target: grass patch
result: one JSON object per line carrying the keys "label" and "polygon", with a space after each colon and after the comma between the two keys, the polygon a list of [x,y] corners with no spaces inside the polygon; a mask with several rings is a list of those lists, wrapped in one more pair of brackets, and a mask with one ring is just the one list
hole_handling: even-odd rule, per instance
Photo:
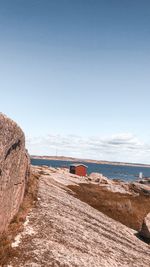
{"label": "grass patch", "polygon": [[33,207],[36,205],[38,189],[38,176],[32,173],[31,173],[27,184],[26,187],[24,199],[20,207],[18,212],[14,217],[11,222],[8,228],[7,232],[3,233],[3,234],[0,238],[0,266],[5,266],[5,265],[9,258],[11,258],[17,256],[17,251],[13,249],[12,250],[11,244],[17,234],[23,230],[23,224],[25,221],[27,215],[31,209]]}

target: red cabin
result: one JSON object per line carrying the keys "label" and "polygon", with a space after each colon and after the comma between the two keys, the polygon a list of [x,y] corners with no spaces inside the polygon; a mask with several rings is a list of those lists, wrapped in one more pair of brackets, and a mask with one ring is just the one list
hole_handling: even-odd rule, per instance
{"label": "red cabin", "polygon": [[70,173],[75,174],[81,176],[86,176],[87,174],[87,169],[88,167],[86,165],[82,164],[73,164],[71,165],[70,166]]}

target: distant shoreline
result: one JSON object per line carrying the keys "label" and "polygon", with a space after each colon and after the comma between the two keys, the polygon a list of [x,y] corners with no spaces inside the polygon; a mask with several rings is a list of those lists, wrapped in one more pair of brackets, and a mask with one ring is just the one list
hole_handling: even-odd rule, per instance
{"label": "distant shoreline", "polygon": [[110,165],[123,166],[130,166],[141,167],[145,167],[150,168],[150,165],[146,164],[136,163],[118,162],[104,161],[100,160],[84,159],[70,157],[60,156],[42,156],[30,155],[31,159],[35,159],[52,160],[66,161],[79,162],[89,163],[104,164]]}

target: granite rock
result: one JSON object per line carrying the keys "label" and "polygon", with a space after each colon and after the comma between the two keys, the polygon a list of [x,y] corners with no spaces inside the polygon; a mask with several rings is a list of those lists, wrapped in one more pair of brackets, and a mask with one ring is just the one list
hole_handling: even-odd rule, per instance
{"label": "granite rock", "polygon": [[0,234],[7,230],[8,225],[17,212],[23,199],[26,186],[29,174],[30,163],[28,154],[25,148],[25,137],[23,132],[17,124],[13,121],[1,113],[0,114]]}
{"label": "granite rock", "polygon": [[[28,266],[45,267],[92,267],[150,267],[150,253],[149,246],[137,237],[137,232],[114,220],[77,198],[73,191],[67,186],[70,185],[78,187],[82,186],[83,181],[88,185],[101,188],[99,185],[90,182],[84,178],[70,174],[67,170],[42,167],[36,166],[32,166],[31,171],[35,175],[39,177],[39,184],[37,202],[35,206],[28,215],[24,225],[23,231],[16,236],[14,242],[11,244],[14,257],[9,258],[6,266],[19,267],[30,267]],[[93,195],[95,198],[95,191],[93,191]],[[84,194],[89,193],[84,190]],[[90,194],[89,197],[93,196]]]}
{"label": "granite rock", "polygon": [[141,236],[145,238],[150,239],[150,214],[149,212],[145,218],[144,218],[142,226],[140,233],[140,237]]}

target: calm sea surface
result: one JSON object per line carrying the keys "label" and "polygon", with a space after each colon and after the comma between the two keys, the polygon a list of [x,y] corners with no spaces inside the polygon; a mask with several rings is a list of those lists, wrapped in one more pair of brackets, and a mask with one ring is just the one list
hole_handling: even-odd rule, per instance
{"label": "calm sea surface", "polygon": [[[114,178],[119,179],[126,181],[136,180],[138,177],[140,172],[144,173],[143,174],[143,177],[150,177],[150,168],[144,167],[123,166],[118,166],[107,164],[86,163],[85,163],[86,162],[82,163],[88,166],[88,174],[95,172],[101,173],[105,176],[112,179]],[[63,166],[69,167],[69,165],[74,163],[75,162],[66,161],[52,160],[36,159],[32,159],[31,162],[34,165],[45,165],[57,168],[58,167],[65,167]]]}

